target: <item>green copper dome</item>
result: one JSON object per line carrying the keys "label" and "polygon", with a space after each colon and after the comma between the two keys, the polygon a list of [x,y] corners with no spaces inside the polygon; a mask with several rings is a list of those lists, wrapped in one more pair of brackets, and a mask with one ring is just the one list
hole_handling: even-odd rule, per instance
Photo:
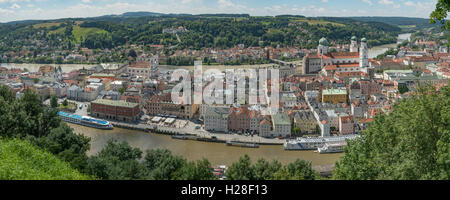
{"label": "green copper dome", "polygon": [[322,37],[324,38],[322,38],[319,40],[319,44],[323,46],[328,46],[329,44],[326,38]]}
{"label": "green copper dome", "polygon": [[365,42],[363,43],[367,42],[367,39],[366,38],[362,38],[361,42]]}
{"label": "green copper dome", "polygon": [[351,37],[351,39],[352,41],[356,41],[358,39],[356,38],[358,37],[355,36]]}

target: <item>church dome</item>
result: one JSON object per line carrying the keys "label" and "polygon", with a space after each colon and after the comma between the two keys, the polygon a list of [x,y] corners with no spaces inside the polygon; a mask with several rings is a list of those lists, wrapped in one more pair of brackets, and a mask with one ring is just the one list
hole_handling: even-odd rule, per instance
{"label": "church dome", "polygon": [[357,39],[357,37],[356,36],[352,36],[351,39],[352,41],[356,41]]}
{"label": "church dome", "polygon": [[367,42],[367,39],[366,38],[362,38],[361,42]]}
{"label": "church dome", "polygon": [[329,44],[326,38],[322,37],[324,38],[322,38],[319,40],[319,44],[323,46],[328,46]]}

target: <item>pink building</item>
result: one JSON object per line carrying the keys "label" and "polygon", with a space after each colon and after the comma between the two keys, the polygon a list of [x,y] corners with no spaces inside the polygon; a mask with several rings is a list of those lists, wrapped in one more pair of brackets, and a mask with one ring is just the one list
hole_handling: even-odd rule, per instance
{"label": "pink building", "polygon": [[339,117],[339,131],[341,135],[345,135],[354,134],[354,121],[353,116],[343,116]]}
{"label": "pink building", "polygon": [[238,108],[232,107],[230,109],[228,120],[229,126],[228,124],[228,129],[232,131],[249,131],[250,129],[250,112],[247,107],[242,107]]}
{"label": "pink building", "polygon": [[380,94],[382,90],[382,86],[376,82],[372,80],[373,81],[363,80],[361,82],[360,80],[360,85],[361,93],[364,94],[369,95],[376,94]]}

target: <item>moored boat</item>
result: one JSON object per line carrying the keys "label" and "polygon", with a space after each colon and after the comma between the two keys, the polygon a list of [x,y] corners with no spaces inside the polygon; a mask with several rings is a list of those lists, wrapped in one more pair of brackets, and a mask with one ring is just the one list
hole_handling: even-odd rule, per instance
{"label": "moored boat", "polygon": [[109,130],[113,129],[113,127],[111,123],[105,120],[102,120],[86,116],[82,116],[74,114],[72,114],[64,112],[58,112],[58,114],[61,118],[64,121],[70,123],[76,124],[93,128],[101,129],[105,130]]}
{"label": "moored boat", "polygon": [[359,137],[356,135],[348,135],[346,136],[328,137],[324,137],[304,138],[298,138],[294,140],[289,140],[284,143],[284,149],[287,150],[317,150],[318,148],[322,148],[325,144],[329,143],[333,143],[344,142],[348,139],[350,140]]}
{"label": "moored boat", "polygon": [[348,144],[344,141],[345,142],[330,143],[326,143],[324,146],[317,149],[318,153],[322,154],[329,153],[339,153],[343,152],[343,148]]}

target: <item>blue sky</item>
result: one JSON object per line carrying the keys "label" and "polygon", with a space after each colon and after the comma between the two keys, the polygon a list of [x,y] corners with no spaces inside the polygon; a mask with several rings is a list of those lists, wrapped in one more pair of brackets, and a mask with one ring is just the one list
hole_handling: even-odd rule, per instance
{"label": "blue sky", "polygon": [[146,11],[168,13],[188,13],[192,14],[211,13],[247,13],[254,16],[288,14],[295,14],[309,16],[392,16],[421,17],[426,18],[435,7],[437,0],[135,0],[131,1],[121,0],[0,0],[0,22],[4,22],[28,19],[51,19],[71,17],[89,17],[110,14],[120,14],[124,12],[142,11]]}

